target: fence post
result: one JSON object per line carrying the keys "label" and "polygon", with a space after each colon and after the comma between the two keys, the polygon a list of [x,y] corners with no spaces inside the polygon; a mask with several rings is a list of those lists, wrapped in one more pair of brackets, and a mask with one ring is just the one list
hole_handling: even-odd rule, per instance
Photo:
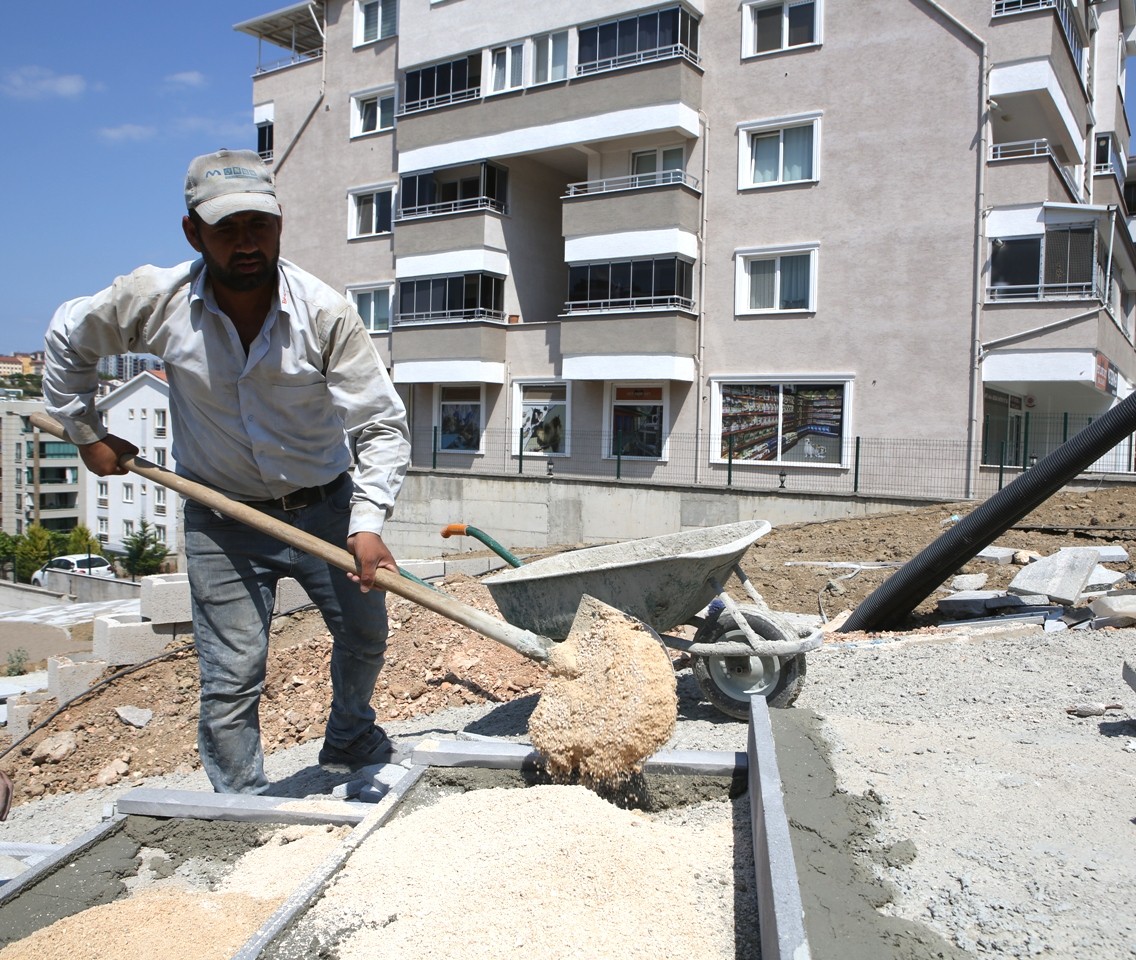
{"label": "fence post", "polygon": [[1002,490],[1004,478],[1004,471],[1006,455],[1006,442],[1004,439],[1000,444],[999,468],[998,475],[998,491]]}
{"label": "fence post", "polygon": [[854,479],[853,492],[858,494],[859,488],[860,462],[861,460],[861,438],[858,434],[855,439],[854,472]]}
{"label": "fence post", "polygon": [[518,474],[523,476],[524,452],[524,427],[519,428],[518,461]]}
{"label": "fence post", "polygon": [[1063,413],[1063,428],[1062,443],[1067,442],[1068,438],[1068,433],[1069,415],[1067,411]]}
{"label": "fence post", "polygon": [[989,427],[990,417],[988,413],[984,418],[981,447],[981,463],[988,463],[987,454],[987,444],[989,436]]}
{"label": "fence post", "polygon": [[432,429],[432,470],[437,470],[437,458],[439,435],[439,428],[436,424]]}
{"label": "fence post", "polygon": [[732,471],[734,447],[734,438],[732,434],[727,437],[728,443],[728,457],[727,480],[727,487],[732,486]]}
{"label": "fence post", "polygon": [[616,434],[616,478],[617,480],[621,479],[622,439],[622,430],[618,430]]}
{"label": "fence post", "polygon": [[1020,466],[1025,469],[1028,462],[1028,456],[1030,436],[1031,416],[1029,411],[1024,412],[1023,440],[1021,454],[1021,461]]}

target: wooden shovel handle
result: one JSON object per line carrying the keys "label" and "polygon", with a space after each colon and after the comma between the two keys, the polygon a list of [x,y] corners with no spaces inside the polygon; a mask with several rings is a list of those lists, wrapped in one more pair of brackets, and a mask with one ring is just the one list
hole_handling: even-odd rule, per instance
{"label": "wooden shovel handle", "polygon": [[[325,541],[244,503],[233,500],[213,489],[180,476],[139,456],[123,453],[118,463],[129,471],[175,491],[181,495],[321,559],[342,570],[356,573],[355,559],[348,551]],[[399,595],[505,645],[526,657],[542,662],[547,660],[553,641],[508,623],[444,594],[405,579],[387,569],[375,570],[374,582],[377,587]],[[28,418],[34,427],[59,439],[70,442],[61,424],[42,413],[34,413]]]}

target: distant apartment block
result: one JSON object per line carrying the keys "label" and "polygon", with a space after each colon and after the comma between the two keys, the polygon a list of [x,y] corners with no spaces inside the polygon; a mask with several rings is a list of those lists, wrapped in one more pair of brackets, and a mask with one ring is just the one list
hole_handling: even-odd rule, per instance
{"label": "distant apartment block", "polygon": [[160,371],[164,369],[164,363],[155,356],[141,354],[128,353],[120,355],[114,355],[101,358],[98,363],[98,373],[106,378],[117,381],[126,382],[146,371]]}
{"label": "distant apartment block", "polygon": [[1136,379],[1133,321],[1136,288],[1124,71],[1136,37],[1134,0],[750,0],[636,4],[618,0],[510,4],[488,0],[324,0],[272,9],[235,27],[263,42],[251,93],[259,150],[273,164],[288,222],[283,253],[351,296],[410,410],[416,464],[470,470],[499,436],[512,456],[546,457],[564,477],[584,455],[634,463],[645,480],[666,480],[668,463],[694,449],[701,477],[720,477],[730,470],[847,475],[859,436],[959,443],[971,475],[1003,463],[1022,464],[1054,443],[1039,424],[1087,422],[1130,394]]}
{"label": "distant apartment block", "polygon": [[38,524],[50,530],[67,533],[83,520],[84,498],[81,477],[81,463],[76,446],[39,431],[29,421],[31,414],[44,412],[43,400],[0,399],[0,529],[14,536],[24,534],[30,525]]}

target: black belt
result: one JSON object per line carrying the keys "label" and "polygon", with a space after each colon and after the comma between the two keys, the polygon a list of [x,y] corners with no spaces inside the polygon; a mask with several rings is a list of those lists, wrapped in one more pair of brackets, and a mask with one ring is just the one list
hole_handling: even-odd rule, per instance
{"label": "black belt", "polygon": [[328,484],[298,489],[278,499],[255,501],[245,501],[246,505],[259,510],[273,509],[278,510],[296,510],[305,508],[330,497],[336,493],[349,479],[347,473],[342,473]]}

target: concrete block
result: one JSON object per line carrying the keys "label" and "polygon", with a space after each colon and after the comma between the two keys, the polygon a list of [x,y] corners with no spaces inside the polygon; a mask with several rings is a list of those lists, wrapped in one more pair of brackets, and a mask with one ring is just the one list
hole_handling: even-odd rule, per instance
{"label": "concrete block", "polygon": [[156,624],[190,623],[191,619],[190,589],[187,574],[181,573],[147,576],[141,580],[140,612],[143,617]]}
{"label": "concrete block", "polygon": [[974,591],[981,590],[985,585],[988,580],[988,575],[984,573],[978,574],[967,574],[954,577],[951,581],[950,585],[952,590],[959,591]]}
{"label": "concrete block", "polygon": [[94,659],[80,660],[76,661],[66,657],[50,657],[48,661],[48,691],[56,697],[61,704],[69,701],[87,691],[102,675],[107,667],[106,661]]}
{"label": "concrete block", "polygon": [[110,666],[132,665],[154,657],[172,646],[192,642],[192,631],[183,624],[155,624],[143,619],[140,615],[120,614],[111,616],[103,616],[95,618],[92,646],[94,657],[103,660]]}
{"label": "concrete block", "polygon": [[445,562],[438,560],[433,561],[411,561],[400,563],[400,566],[408,572],[424,580],[436,579],[445,575]]}
{"label": "concrete block", "polygon": [[274,612],[277,615],[291,611],[310,605],[312,601],[297,581],[292,578],[283,578],[278,582]]}
{"label": "concrete block", "polygon": [[1109,569],[1098,564],[1091,573],[1085,588],[1088,591],[1103,591],[1108,590],[1120,583],[1127,582],[1124,573]]}
{"label": "concrete block", "polygon": [[998,591],[983,591],[972,590],[958,592],[947,597],[942,598],[937,601],[936,608],[943,616],[955,619],[959,619],[986,616],[989,611],[987,601],[1004,596]]}
{"label": "concrete block", "polygon": [[1007,589],[1011,592],[1021,594],[1043,594],[1056,603],[1074,604],[1083,592],[1093,570],[1097,566],[1098,554],[1095,549],[1083,548],[1062,549],[1055,554],[1041,559],[1023,568],[1014,578]]}
{"label": "concrete block", "polygon": [[7,699],[7,731],[13,743],[27,735],[30,729],[30,718],[40,704],[53,698],[45,692],[29,692],[17,697]]}
{"label": "concrete block", "polygon": [[1000,594],[987,601],[987,610],[992,612],[1009,611],[1019,611],[1025,608],[1048,607],[1053,606],[1047,595],[1037,595]]}
{"label": "concrete block", "polygon": [[1007,565],[1012,562],[1015,551],[1011,548],[995,546],[987,546],[981,550],[975,555],[975,559],[992,563],[999,565]]}
{"label": "concrete block", "polygon": [[1099,553],[1099,563],[1124,563],[1128,562],[1130,558],[1127,550],[1121,546],[1113,544],[1114,545],[1102,545],[1094,548]]}

